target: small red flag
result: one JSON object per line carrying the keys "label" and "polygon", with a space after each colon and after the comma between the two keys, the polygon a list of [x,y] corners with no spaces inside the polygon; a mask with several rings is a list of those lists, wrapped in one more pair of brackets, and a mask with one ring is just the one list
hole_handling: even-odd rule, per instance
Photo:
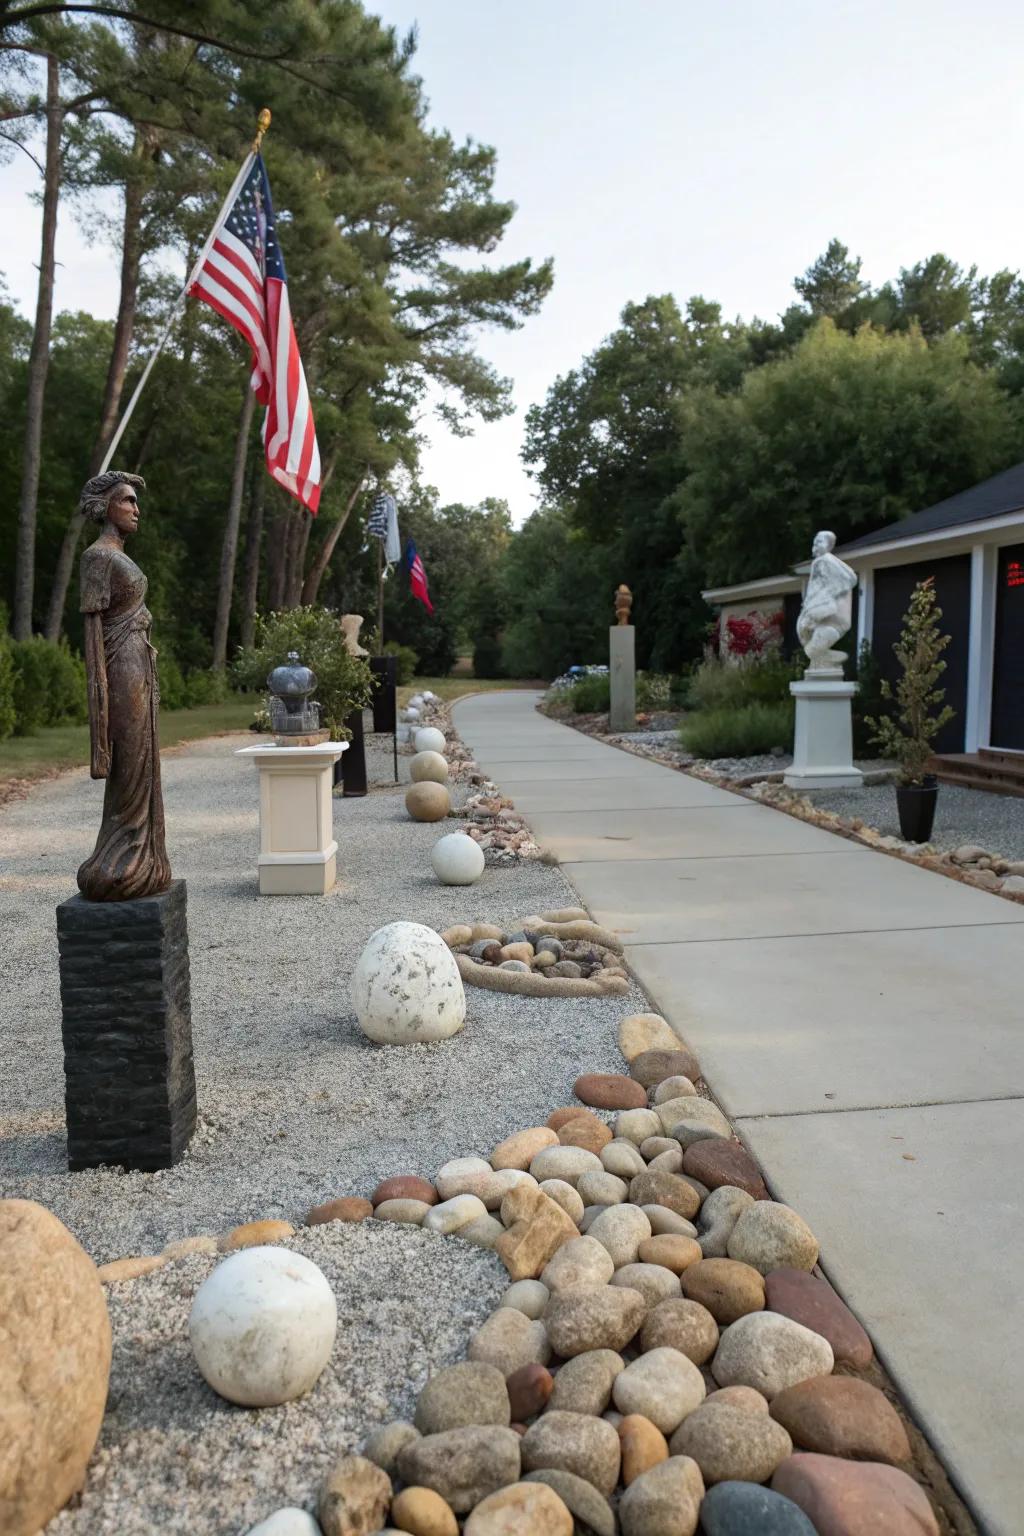
{"label": "small red flag", "polygon": [[425,569],[421,558],[418,553],[414,542],[410,539],[407,544],[406,557],[410,575],[410,588],[412,595],[424,604],[430,614],[434,614],[434,609],[430,599]]}

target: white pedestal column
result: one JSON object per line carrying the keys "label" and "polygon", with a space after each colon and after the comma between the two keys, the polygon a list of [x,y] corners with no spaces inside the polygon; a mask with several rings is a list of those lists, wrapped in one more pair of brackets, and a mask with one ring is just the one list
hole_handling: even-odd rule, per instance
{"label": "white pedestal column", "polygon": [[857,684],[845,680],[836,670],[815,672],[809,668],[803,680],[790,684],[790,691],[796,702],[796,714],[793,764],[784,776],[785,786],[796,789],[810,789],[836,787],[862,787],[864,777],[852,761],[852,699],[857,690]]}
{"label": "white pedestal column", "polygon": [[614,732],[630,732],[636,729],[635,633],[633,625],[616,625],[609,629],[610,711],[609,728]]}
{"label": "white pedestal column", "polygon": [[253,758],[259,773],[260,797],[260,848],[258,864],[260,894],[326,894],[335,885],[337,844],[333,836],[333,769],[348,743],[326,742],[314,746],[284,747],[269,744],[241,749],[236,755]]}

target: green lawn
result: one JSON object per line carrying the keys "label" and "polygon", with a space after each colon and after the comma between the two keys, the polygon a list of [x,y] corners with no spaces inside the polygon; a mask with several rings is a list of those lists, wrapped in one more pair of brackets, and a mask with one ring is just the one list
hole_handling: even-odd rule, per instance
{"label": "green lawn", "polygon": [[[24,780],[43,778],[63,769],[87,765],[89,760],[89,727],[83,724],[52,727],[27,737],[12,737],[0,742],[0,785],[15,779]],[[160,713],[161,746],[167,748],[188,741],[227,732],[247,729],[257,703],[256,696],[232,696],[223,704]],[[429,689],[448,702],[471,693],[504,689],[540,689],[544,683],[513,680],[477,680],[470,677],[417,678],[413,685],[399,689],[399,699],[403,705],[415,692]]]}
{"label": "green lawn", "polygon": [[[27,737],[13,737],[0,742],[0,784],[13,779],[29,779],[47,776],[56,770],[89,764],[89,734],[88,725],[53,726]],[[160,718],[161,745],[166,748],[187,741],[225,732],[247,729],[257,703],[253,696],[232,696],[225,703],[175,711],[162,711]]]}

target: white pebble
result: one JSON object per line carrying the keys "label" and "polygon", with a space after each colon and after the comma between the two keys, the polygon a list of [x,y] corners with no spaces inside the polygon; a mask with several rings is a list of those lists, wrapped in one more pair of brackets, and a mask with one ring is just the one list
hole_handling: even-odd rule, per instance
{"label": "white pebble", "polygon": [[309,1513],[294,1507],[281,1509],[251,1529],[247,1536],[321,1536],[320,1527]]}
{"label": "white pebble", "polygon": [[471,1194],[460,1194],[453,1198],[433,1206],[424,1215],[421,1225],[428,1230],[443,1234],[449,1234],[457,1231],[462,1227],[488,1214],[482,1200]]}

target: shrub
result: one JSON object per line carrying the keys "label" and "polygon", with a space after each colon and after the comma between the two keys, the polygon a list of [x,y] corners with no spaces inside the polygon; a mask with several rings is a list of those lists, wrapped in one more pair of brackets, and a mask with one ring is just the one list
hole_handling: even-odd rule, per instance
{"label": "shrub", "polygon": [[727,661],[708,655],[690,678],[687,693],[689,708],[697,710],[735,709],[753,703],[776,703],[789,701],[789,683],[802,675],[799,666],[776,657]]}
{"label": "shrub", "polygon": [[172,655],[161,651],[158,656],[157,666],[160,692],[161,707],[168,711],[179,710],[187,706],[187,692],[185,679],[180,666]]}
{"label": "shrub", "polygon": [[755,702],[703,710],[687,717],[680,726],[679,735],[684,746],[697,758],[744,757],[765,754],[779,747],[789,749],[793,739],[795,708],[791,701]]}
{"label": "shrub", "polygon": [[386,643],[383,649],[384,655],[393,657],[397,660],[396,681],[398,686],[407,686],[413,682],[419,662],[419,655],[412,647],[403,645],[394,641]]}
{"label": "shrub", "polygon": [[325,608],[306,606],[257,618],[254,649],[238,652],[233,667],[233,674],[238,686],[266,692],[266,678],[273,668],[287,661],[289,652],[296,651],[304,664],[312,668],[318,678],[315,696],[320,702],[322,720],[334,740],[348,740],[350,735],[344,723],[353,710],[364,708],[372,697],[373,679],[367,661],[351,655],[345,642],[337,614]]}
{"label": "shrub", "polygon": [[69,721],[81,722],[88,718],[88,710],[85,667],[83,660],[69,649],[65,641],[55,644],[38,635],[26,640],[13,642],[11,649],[14,672],[13,693],[16,735],[28,735],[41,728]]}
{"label": "shrub", "polygon": [[184,681],[186,705],[191,708],[223,703],[227,697],[228,689],[227,677],[223,671],[211,669],[196,669],[189,672]]}
{"label": "shrub", "polygon": [[636,707],[641,713],[669,709],[671,701],[672,680],[668,675],[651,672],[639,671],[636,678]]}
{"label": "shrub", "polygon": [[16,725],[15,692],[16,676],[11,644],[4,637],[0,635],[0,741],[12,735]]}
{"label": "shrub", "polygon": [[584,677],[574,684],[571,691],[571,705],[573,712],[582,714],[591,713],[607,713],[610,708],[610,680],[608,674],[596,674]]}
{"label": "shrub", "polygon": [[502,647],[500,639],[494,635],[485,635],[478,638],[475,644],[473,654],[473,675],[479,679],[496,679],[503,677],[502,658]]}
{"label": "shrub", "polygon": [[892,648],[902,671],[894,693],[887,680],[881,682],[882,698],[895,704],[892,717],[864,717],[873,739],[884,756],[896,758],[900,765],[900,780],[905,785],[922,783],[937,733],[956,716],[953,708],[943,705],[946,689],[936,686],[947,665],[940,657],[951,637],[940,633],[941,610],[937,606],[932,577],[916,583],[903,623],[899,640]]}

